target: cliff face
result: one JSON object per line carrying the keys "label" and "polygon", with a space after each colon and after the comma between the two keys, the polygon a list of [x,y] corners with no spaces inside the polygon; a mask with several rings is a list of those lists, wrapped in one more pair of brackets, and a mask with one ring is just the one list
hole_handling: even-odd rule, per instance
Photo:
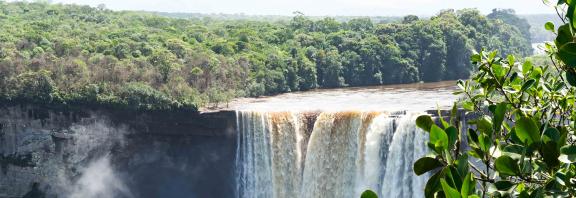
{"label": "cliff face", "polygon": [[235,114],[231,112],[222,112],[206,114],[182,113],[145,113],[104,110],[65,110],[57,108],[30,106],[6,106],[0,108],[0,197],[21,197],[25,195],[42,194],[51,197],[174,197],[181,195],[204,197],[233,197],[235,190],[234,163],[236,147],[235,124]]}

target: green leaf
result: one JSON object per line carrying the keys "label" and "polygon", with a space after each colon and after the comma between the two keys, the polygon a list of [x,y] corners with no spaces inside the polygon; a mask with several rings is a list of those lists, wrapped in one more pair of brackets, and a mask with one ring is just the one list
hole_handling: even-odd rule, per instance
{"label": "green leaf", "polygon": [[553,32],[555,32],[555,27],[553,22],[549,21],[547,22],[546,22],[545,26],[544,26],[546,30]]}
{"label": "green leaf", "polygon": [[494,116],[493,123],[493,127],[495,131],[500,131],[502,123],[504,120],[508,105],[505,103],[500,103],[498,104],[497,104],[493,112],[493,118]]}
{"label": "green leaf", "polygon": [[493,131],[493,126],[491,118],[487,116],[483,116],[483,117],[479,119],[476,121],[476,125],[479,131],[490,136],[492,135]]}
{"label": "green leaf", "polygon": [[458,138],[458,129],[453,126],[449,126],[449,127],[445,129],[445,131],[448,137],[449,144],[449,148],[452,148],[455,144]]}
{"label": "green leaf", "polygon": [[567,141],[568,135],[568,129],[564,126],[562,127],[561,127],[559,131],[560,131],[560,137],[558,141],[557,142],[559,147],[561,147],[565,145]]}
{"label": "green leaf", "polygon": [[555,41],[556,46],[562,46],[567,43],[573,41],[573,38],[571,30],[569,24],[564,24],[558,28],[558,34]]}
{"label": "green leaf", "polygon": [[456,161],[457,163],[457,169],[460,175],[464,175],[465,174],[469,171],[468,162],[468,155],[464,153],[463,154],[459,156],[458,160]]}
{"label": "green leaf", "polygon": [[434,158],[428,157],[424,157],[419,159],[414,163],[413,168],[415,174],[419,176],[427,172],[443,166],[443,164],[438,160]]}
{"label": "green leaf", "polygon": [[[513,127],[508,135],[510,140],[511,140],[512,143],[517,144],[523,144],[521,139],[519,138],[517,134],[516,129],[517,128]],[[527,144],[526,146],[528,146]]]}
{"label": "green leaf", "polygon": [[430,178],[427,182],[425,186],[425,197],[428,198],[434,198],[434,194],[439,191],[440,191],[441,187],[440,182],[440,178],[444,177],[446,168],[445,170],[444,168],[443,170],[438,172],[432,176]]}
{"label": "green leaf", "polygon": [[368,190],[364,191],[361,195],[361,198],[378,198],[378,196],[374,191],[370,190]]}
{"label": "green leaf", "polygon": [[501,64],[497,64],[495,63],[493,64],[492,65],[492,70],[497,79],[499,80],[505,76],[507,71]]}
{"label": "green leaf", "polygon": [[466,101],[462,103],[462,106],[465,110],[470,111],[474,111],[474,103],[473,103],[469,101]]}
{"label": "green leaf", "polygon": [[501,175],[508,176],[512,176],[517,175],[520,171],[519,167],[516,160],[512,159],[510,156],[504,155],[496,159],[495,164],[495,168]]}
{"label": "green leaf", "polygon": [[576,43],[572,42],[570,42],[561,46],[558,51],[558,57],[568,66],[574,68],[576,67]]}
{"label": "green leaf", "polygon": [[432,144],[441,146],[441,148],[446,149],[448,149],[448,137],[445,131],[435,125],[432,125],[430,135],[430,141]]}
{"label": "green leaf", "polygon": [[475,130],[474,132],[474,129],[469,128],[468,130],[468,134],[469,140],[470,140],[474,143],[478,143],[478,139],[479,139],[477,134]]}
{"label": "green leaf", "polygon": [[566,11],[566,16],[568,17],[570,21],[568,22],[573,26],[571,27],[576,27],[576,20],[575,16],[576,8],[576,3],[570,0],[565,1],[567,2],[569,6],[567,12]]}
{"label": "green leaf", "polygon": [[569,145],[562,147],[560,150],[561,156],[560,154],[559,160],[565,163],[572,163],[576,162],[576,145]]}
{"label": "green leaf", "polygon": [[572,86],[576,86],[576,73],[573,71],[569,70],[565,72],[565,75],[569,84]]}
{"label": "green leaf", "polygon": [[474,177],[472,177],[472,173],[468,173],[464,179],[463,182],[462,187],[460,192],[462,197],[467,197],[474,192],[475,186],[476,184],[474,180]]}
{"label": "green leaf", "polygon": [[515,184],[510,181],[504,180],[500,180],[502,181],[498,181],[494,183],[494,184],[496,188],[497,189],[501,191],[507,191],[511,189],[514,185]]}
{"label": "green leaf", "polygon": [[567,177],[567,175],[561,172],[556,172],[555,174],[555,178],[556,182],[557,182],[561,185],[565,186],[566,184],[566,183],[570,182],[570,179],[572,178]]}
{"label": "green leaf", "polygon": [[464,91],[465,89],[466,91],[466,89],[464,81],[460,80],[458,80],[457,83],[457,85],[460,89]]}
{"label": "green leaf", "polygon": [[521,117],[516,122],[516,127],[515,125],[516,133],[517,137],[526,145],[529,146],[540,141],[540,134],[538,125],[532,119],[528,117],[523,116]]}
{"label": "green leaf", "polygon": [[542,136],[542,142],[546,143],[551,141],[556,142],[560,141],[561,137],[561,135],[557,128],[547,128],[544,132]]}
{"label": "green leaf", "polygon": [[510,55],[507,56],[508,62],[509,65],[512,66],[514,65],[515,61],[515,57],[514,56],[510,54]]}
{"label": "green leaf", "polygon": [[530,198],[531,196],[529,195],[527,190],[523,190],[523,192],[522,190],[518,196],[518,198]]}
{"label": "green leaf", "polygon": [[471,56],[471,60],[473,63],[477,63],[481,61],[481,57],[480,54],[474,54]]}
{"label": "green leaf", "polygon": [[514,82],[514,79],[515,81],[518,76],[518,73],[516,72],[512,72],[512,73],[509,80],[511,83]]}
{"label": "green leaf", "polygon": [[462,187],[462,180],[465,176],[459,174],[458,170],[453,166],[448,166],[450,174],[447,173],[445,177],[446,180],[450,186],[457,190],[461,189]]}
{"label": "green leaf", "polygon": [[[560,163],[559,159],[560,153],[557,142],[555,141],[543,141],[543,144],[539,150],[540,153],[543,158],[543,160],[549,168],[554,168],[560,165]],[[545,137],[546,140],[549,137]]]}
{"label": "green leaf", "polygon": [[534,67],[532,73],[530,73],[530,77],[535,78],[533,79],[537,79],[541,78],[541,77],[543,73],[543,71],[541,67]]}
{"label": "green leaf", "polygon": [[420,115],[416,120],[416,125],[420,128],[427,132],[430,132],[432,124],[433,126],[434,124],[434,123],[431,117],[432,116],[426,115]]}
{"label": "green leaf", "polygon": [[544,162],[549,166],[547,167],[552,167],[554,168],[560,165],[560,162],[558,158],[560,157],[560,147],[562,143],[563,136],[560,132],[560,131],[555,128],[547,128],[544,132],[542,136],[542,140],[543,144],[541,148],[539,150],[544,159]]}
{"label": "green leaf", "polygon": [[523,65],[522,66],[522,73],[525,75],[532,71],[533,67],[532,63],[530,62],[532,61],[525,61]]}
{"label": "green leaf", "polygon": [[491,146],[492,146],[492,142],[491,138],[490,138],[485,134],[480,134],[480,136],[478,136],[479,140],[479,144],[480,148],[483,152],[488,152]]}
{"label": "green leaf", "polygon": [[530,88],[535,84],[536,80],[532,79],[531,79],[527,81],[523,84],[523,85],[521,89],[521,92],[524,92]]}
{"label": "green leaf", "polygon": [[516,144],[510,144],[503,147],[502,151],[507,153],[505,154],[515,159],[519,159],[524,154],[525,148],[524,146]]}
{"label": "green leaf", "polygon": [[494,60],[497,55],[498,55],[498,51],[496,50],[492,51],[491,51],[488,56],[489,61],[490,61]]}
{"label": "green leaf", "polygon": [[441,112],[441,109],[439,105],[437,105],[437,109],[438,117],[444,129],[445,127],[445,129],[448,128],[450,126],[448,122],[445,121],[443,116]]}
{"label": "green leaf", "polygon": [[446,198],[460,198],[460,192],[457,190],[448,185],[448,184],[445,179],[440,179],[441,185],[444,192]]}
{"label": "green leaf", "polygon": [[458,111],[457,102],[454,102],[453,106],[450,113],[450,122],[452,125],[456,125],[456,120]]}

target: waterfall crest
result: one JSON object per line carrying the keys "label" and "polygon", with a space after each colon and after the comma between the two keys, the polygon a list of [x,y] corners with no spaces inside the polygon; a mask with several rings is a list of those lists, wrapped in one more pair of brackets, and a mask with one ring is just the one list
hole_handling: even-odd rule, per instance
{"label": "waterfall crest", "polygon": [[359,197],[364,190],[371,189],[383,197],[423,197],[422,193],[426,178],[415,176],[412,171],[412,164],[419,156],[423,156],[427,151],[425,146],[426,134],[418,130],[414,123],[417,114],[408,114],[399,116],[381,112],[358,112],[354,111],[317,113],[311,112],[261,112],[237,111],[238,143],[236,161],[237,197],[244,198],[272,197],[276,198],[309,197],[343,198],[352,197]]}

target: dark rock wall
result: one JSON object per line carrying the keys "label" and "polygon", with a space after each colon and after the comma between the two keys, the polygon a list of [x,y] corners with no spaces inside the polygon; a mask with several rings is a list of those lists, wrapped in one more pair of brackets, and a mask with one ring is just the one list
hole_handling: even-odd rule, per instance
{"label": "dark rock wall", "polygon": [[144,113],[124,111],[96,110],[68,110],[57,108],[25,106],[0,107],[0,197],[22,197],[31,191],[32,186],[48,197],[234,197],[235,188],[234,163],[236,149],[235,120],[235,112],[223,112],[204,114],[177,112],[166,112]]}

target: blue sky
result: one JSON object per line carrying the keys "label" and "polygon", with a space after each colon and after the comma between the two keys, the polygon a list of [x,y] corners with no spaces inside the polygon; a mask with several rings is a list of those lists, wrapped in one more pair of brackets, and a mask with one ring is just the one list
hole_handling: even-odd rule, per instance
{"label": "blue sky", "polygon": [[338,15],[369,16],[386,16],[411,14],[422,15],[432,15],[443,9],[452,8],[456,9],[465,8],[477,8],[485,13],[489,13],[492,8],[514,8],[519,14],[549,13],[553,13],[553,9],[547,6],[540,0],[52,0],[52,2],[59,3],[66,3],[85,4],[95,6],[99,4],[105,4],[109,9],[118,10],[140,10],[174,12],[213,13],[225,13],[230,14],[241,13],[253,15],[292,15],[293,11],[300,11],[307,15],[333,16]]}

